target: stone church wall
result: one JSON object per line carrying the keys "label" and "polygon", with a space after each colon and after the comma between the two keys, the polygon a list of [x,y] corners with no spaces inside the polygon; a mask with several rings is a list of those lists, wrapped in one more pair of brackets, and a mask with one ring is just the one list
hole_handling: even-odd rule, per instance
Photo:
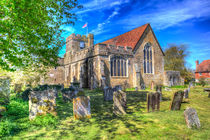
{"label": "stone church wall", "polygon": [[[162,84],[163,84],[163,80],[164,64],[164,56],[154,35],[153,34],[153,30],[152,32],[151,28],[147,28],[141,39],[138,43],[136,48],[134,51],[135,54],[134,55],[135,58],[134,63],[135,66],[137,71],[136,83],[137,88],[141,83],[143,83],[148,86],[151,85],[152,81],[153,81],[155,85]],[[152,46],[152,53],[153,59],[152,57],[153,65],[153,73],[149,73],[149,74],[144,73],[144,67],[143,63],[144,57],[144,52],[143,54],[144,46],[149,42],[150,42]]]}
{"label": "stone church wall", "polygon": [[178,71],[165,71],[164,74],[164,85],[166,86],[170,86],[183,85],[183,81],[180,75],[180,72]]}
{"label": "stone church wall", "polygon": [[[58,78],[53,79],[52,76],[49,82],[63,83],[68,87],[75,78],[79,82],[81,87],[95,88],[98,87],[110,86],[113,87],[117,85],[123,85],[125,84],[130,87],[139,87],[143,83],[149,86],[153,81],[155,85],[163,85],[164,61],[164,55],[150,27],[148,27],[141,38],[137,44],[134,51],[133,51],[131,47],[125,46],[116,46],[112,44],[96,44],[94,47],[93,44],[94,38],[92,34],[89,34],[86,38],[86,36],[77,35],[73,34],[69,36],[66,40],[66,52],[64,58],[63,66],[57,67],[57,69],[50,72]],[[110,67],[110,61],[113,56],[119,56],[126,59],[127,65],[127,76],[111,76]],[[143,59],[144,55],[143,50],[146,43],[148,43],[149,41],[152,45],[152,49],[153,73],[149,74],[144,74],[143,63]],[[85,47],[81,49],[80,43],[81,41],[85,43]]]}

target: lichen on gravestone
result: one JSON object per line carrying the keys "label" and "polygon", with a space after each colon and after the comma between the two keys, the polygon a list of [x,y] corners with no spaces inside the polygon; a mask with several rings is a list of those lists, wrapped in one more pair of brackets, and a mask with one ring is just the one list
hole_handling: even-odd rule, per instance
{"label": "lichen on gravestone", "polygon": [[78,97],[73,99],[73,107],[74,119],[80,119],[87,118],[91,118],[90,102],[90,97],[88,96],[80,96]]}
{"label": "lichen on gravestone", "polygon": [[197,114],[196,110],[193,108],[188,107],[184,112],[185,120],[188,127],[189,128],[200,128],[201,126],[200,121]]}
{"label": "lichen on gravestone", "polygon": [[115,91],[113,95],[113,103],[114,101],[113,106],[113,113],[116,115],[122,115],[126,114],[127,99],[126,94],[126,93],[120,90],[116,91]]}
{"label": "lichen on gravestone", "polygon": [[170,110],[180,110],[182,101],[183,100],[184,92],[182,91],[178,91],[174,93],[170,108]]}
{"label": "lichen on gravestone", "polygon": [[35,118],[36,116],[40,115],[44,115],[48,113],[53,114],[51,115],[56,115],[56,90],[52,89],[47,89],[45,90],[41,89],[40,91],[36,89],[36,91],[32,90],[29,95],[29,119],[31,120]]}

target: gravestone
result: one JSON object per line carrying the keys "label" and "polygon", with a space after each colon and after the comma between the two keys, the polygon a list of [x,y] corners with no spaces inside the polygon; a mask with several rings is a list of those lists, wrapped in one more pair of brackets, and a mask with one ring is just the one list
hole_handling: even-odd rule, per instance
{"label": "gravestone", "polygon": [[6,77],[0,77],[0,105],[7,105],[9,103],[10,93],[10,79]]}
{"label": "gravestone", "polygon": [[37,115],[44,115],[48,113],[52,114],[53,115],[57,115],[56,110],[56,91],[53,89],[48,89],[44,90],[34,90],[30,92],[29,97],[29,118],[30,120],[34,119]]}
{"label": "gravestone", "polygon": [[162,86],[160,85],[156,85],[156,92],[159,92],[160,96],[160,101],[162,101]]}
{"label": "gravestone", "polygon": [[138,91],[138,87],[135,87],[135,91]]}
{"label": "gravestone", "polygon": [[154,90],[154,81],[152,81],[151,84],[151,90]]}
{"label": "gravestone", "polygon": [[157,111],[159,111],[160,107],[160,93],[158,92],[154,93],[151,93],[147,94],[147,111],[150,112],[152,108],[152,112]]}
{"label": "gravestone", "polygon": [[188,127],[189,128],[200,128],[201,126],[200,121],[197,114],[196,110],[194,108],[190,108],[188,107],[184,112],[185,120]]}
{"label": "gravestone", "polygon": [[170,108],[170,110],[180,110],[182,101],[183,100],[184,92],[182,91],[178,91],[174,93]]}
{"label": "gravestone", "polygon": [[146,88],[145,84],[143,83],[141,83],[140,86],[142,90],[145,90]]}
{"label": "gravestone", "polygon": [[121,85],[117,85],[112,89],[115,91],[122,90],[122,86]]}
{"label": "gravestone", "polygon": [[185,89],[184,92],[184,98],[188,98],[189,96],[189,94],[188,89]]}
{"label": "gravestone", "polygon": [[120,90],[116,91],[115,91],[113,95],[113,102],[114,100],[113,107],[113,113],[116,115],[122,115],[126,114],[126,101],[127,103],[126,98],[126,93]]}
{"label": "gravestone", "polygon": [[160,85],[156,85],[156,90],[157,92],[161,92],[162,94],[162,86]]}
{"label": "gravestone", "polygon": [[88,96],[80,96],[78,97],[73,99],[73,107],[74,119],[90,118],[91,118],[90,102],[90,97]]}
{"label": "gravestone", "polygon": [[62,95],[64,103],[65,102],[72,101],[74,97],[75,98],[76,97],[79,91],[79,89],[73,86],[69,86],[71,87],[62,90]]}
{"label": "gravestone", "polygon": [[204,93],[205,91],[209,93],[208,96],[209,99],[210,97],[210,88],[204,88]]}
{"label": "gravestone", "polygon": [[103,94],[104,92],[104,101],[113,101],[113,92],[114,92],[112,88],[110,87],[105,87],[104,90]]}

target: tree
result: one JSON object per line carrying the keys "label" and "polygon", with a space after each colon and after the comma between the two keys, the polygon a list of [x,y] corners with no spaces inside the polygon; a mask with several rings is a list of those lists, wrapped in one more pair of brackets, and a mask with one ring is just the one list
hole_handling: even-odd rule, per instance
{"label": "tree", "polygon": [[168,48],[166,49],[164,53],[165,53],[165,58],[164,56],[165,63],[164,68],[165,70],[169,70],[180,71],[181,76],[185,78],[187,81],[187,82],[191,80],[193,77],[193,73],[191,69],[186,67],[186,58],[189,54],[188,50],[187,52],[187,47],[186,45],[182,45],[170,44]]}
{"label": "tree", "polygon": [[0,67],[5,70],[13,71],[20,68],[24,68],[30,66],[37,67],[49,65],[53,66],[57,66],[57,59],[59,51],[64,44],[65,40],[61,35],[64,31],[61,27],[65,25],[73,24],[76,17],[72,10],[72,9],[77,8],[82,8],[78,4],[77,0],[1,0],[0,3],[0,25],[1,30],[0,35]]}

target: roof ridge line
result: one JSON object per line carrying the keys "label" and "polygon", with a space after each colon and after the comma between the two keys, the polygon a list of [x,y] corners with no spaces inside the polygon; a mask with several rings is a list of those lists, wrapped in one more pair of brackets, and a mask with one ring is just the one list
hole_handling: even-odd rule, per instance
{"label": "roof ridge line", "polygon": [[147,23],[143,25],[135,28],[131,30],[116,36],[101,42],[102,43],[109,40],[113,39],[122,35],[130,32],[134,30],[144,26],[147,25],[148,27],[149,23]]}

